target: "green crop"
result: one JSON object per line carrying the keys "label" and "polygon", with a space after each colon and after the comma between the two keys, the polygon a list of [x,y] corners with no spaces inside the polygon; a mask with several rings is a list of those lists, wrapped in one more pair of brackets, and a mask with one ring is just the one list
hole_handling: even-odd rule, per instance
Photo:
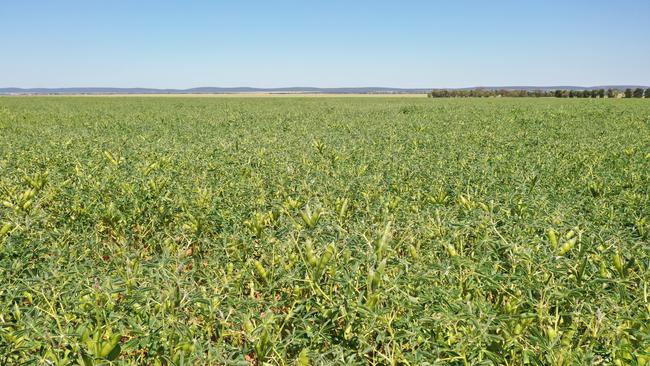
{"label": "green crop", "polygon": [[646,100],[480,99],[440,99],[387,97],[345,98],[0,97],[0,365],[134,364],[161,365],[305,365],[338,364],[404,365],[565,365],[588,364],[649,365],[650,357],[650,104]]}

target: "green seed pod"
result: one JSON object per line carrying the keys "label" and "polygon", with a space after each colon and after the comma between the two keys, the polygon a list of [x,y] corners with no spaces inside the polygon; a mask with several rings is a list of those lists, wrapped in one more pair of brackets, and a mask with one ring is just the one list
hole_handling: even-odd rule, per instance
{"label": "green seed pod", "polygon": [[99,357],[104,358],[111,360],[116,359],[120,352],[119,340],[120,342],[121,336],[118,334],[114,334],[116,335],[111,336],[107,342],[103,344],[99,352]]}
{"label": "green seed pod", "polygon": [[306,244],[306,253],[307,261],[311,267],[316,267],[318,262],[315,256],[314,250],[312,245],[310,241],[309,240]]}
{"label": "green seed pod", "polygon": [[264,282],[266,282],[268,278],[267,277],[267,271],[259,261],[255,261],[255,268],[258,274]]}
{"label": "green seed pod", "polygon": [[9,223],[5,223],[0,230],[0,237],[1,237],[7,234],[12,229],[12,225]]}
{"label": "green seed pod", "polygon": [[104,150],[103,152],[105,156],[113,165],[117,166],[119,163],[117,159],[108,151]]}
{"label": "green seed pod", "polygon": [[409,252],[410,256],[414,259],[416,259],[418,258],[418,254],[417,250],[414,245],[409,245]]}
{"label": "green seed pod", "polygon": [[36,192],[32,189],[27,189],[22,195],[21,200],[24,201],[30,200],[34,197],[35,193]]}
{"label": "green seed pod", "polygon": [[333,244],[330,244],[326,249],[321,258],[321,259],[319,267],[324,268],[329,262],[333,256],[335,252],[335,248]]}
{"label": "green seed pod", "polygon": [[385,252],[387,251],[388,247],[388,243],[390,238],[390,234],[391,222],[388,222],[385,228],[381,237],[376,243],[375,249],[375,253],[377,257],[377,259],[379,259],[383,258]]}
{"label": "green seed pod", "polygon": [[599,265],[599,273],[601,277],[606,278],[608,273],[607,270],[605,263],[602,260]]}
{"label": "green seed pod", "polygon": [[565,236],[566,239],[570,239],[574,237],[576,233],[576,230],[574,229],[572,229],[566,233]]}
{"label": "green seed pod", "polygon": [[247,335],[252,335],[253,332],[255,328],[250,320],[246,320],[243,325],[243,327]]}
{"label": "green seed pod", "polygon": [[33,202],[32,200],[27,200],[29,201],[24,202],[22,206],[23,211],[24,210],[27,210],[32,206]]}
{"label": "green seed pod", "polygon": [[550,341],[554,341],[557,337],[557,332],[554,327],[550,326],[549,325],[546,329],[547,336]]}
{"label": "green seed pod", "polygon": [[348,340],[352,339],[353,334],[352,331],[352,324],[348,324],[344,331],[344,339]]}
{"label": "green seed pod", "polygon": [[455,257],[459,255],[458,254],[455,248],[452,244],[446,244],[445,247],[449,256],[451,257]]}
{"label": "green seed pod", "polygon": [[350,250],[347,247],[343,252],[343,258],[346,263],[350,261],[351,259],[352,254]]}
{"label": "green seed pod", "polygon": [[376,273],[373,269],[370,269],[368,275],[368,291],[371,293],[375,291],[379,286],[380,282],[380,275]]}
{"label": "green seed pod", "polygon": [[556,233],[552,228],[551,228],[547,230],[547,236],[552,248],[555,249],[557,248],[558,244]]}
{"label": "green seed pod", "polygon": [[623,259],[620,253],[616,252],[612,257],[612,261],[616,269],[623,278],[624,275],[624,270]]}
{"label": "green seed pod", "polygon": [[309,366],[310,364],[308,348],[304,348],[299,354],[296,360],[296,366]]}
{"label": "green seed pod", "polygon": [[347,198],[346,198],[341,201],[340,206],[338,213],[338,215],[339,219],[343,219],[345,217],[347,210],[348,204],[349,202]]}
{"label": "green seed pod", "polygon": [[576,237],[572,237],[572,238],[568,240],[561,246],[559,251],[558,253],[559,255],[563,255],[570,251],[572,249],[573,249],[576,243],[577,239]]}
{"label": "green seed pod", "polygon": [[561,341],[562,345],[567,346],[567,347],[571,345],[575,334],[575,330],[567,330],[563,335]]}
{"label": "green seed pod", "polygon": [[372,309],[379,303],[379,295],[377,294],[371,294],[373,295],[369,295],[366,304],[367,306]]}
{"label": "green seed pod", "polygon": [[22,294],[23,297],[25,301],[27,301],[28,304],[32,304],[33,302],[33,297],[30,292],[24,291]]}
{"label": "green seed pod", "polygon": [[22,315],[21,311],[17,303],[14,303],[13,308],[13,314],[15,319],[19,321],[21,319]]}

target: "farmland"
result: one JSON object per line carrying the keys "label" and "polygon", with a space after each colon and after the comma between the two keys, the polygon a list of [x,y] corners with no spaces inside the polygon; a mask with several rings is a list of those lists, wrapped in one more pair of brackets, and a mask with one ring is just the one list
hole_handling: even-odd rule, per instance
{"label": "farmland", "polygon": [[3,97],[0,106],[0,364],[225,364],[493,365],[649,364],[650,354],[650,101],[644,100],[490,98],[483,99],[371,98]]}

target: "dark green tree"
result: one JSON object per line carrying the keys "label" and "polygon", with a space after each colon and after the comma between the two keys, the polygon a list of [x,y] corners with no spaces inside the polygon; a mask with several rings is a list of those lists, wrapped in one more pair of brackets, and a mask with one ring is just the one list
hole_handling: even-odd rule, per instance
{"label": "dark green tree", "polygon": [[645,91],[645,95],[644,95],[646,99],[649,99],[650,97],[650,88],[647,88]]}
{"label": "dark green tree", "polygon": [[624,97],[627,98],[632,98],[633,91],[631,90],[633,89],[628,88],[626,90],[625,88]]}
{"label": "dark green tree", "polygon": [[644,93],[643,89],[639,88],[636,88],[633,92],[633,97],[636,98],[642,98]]}
{"label": "dark green tree", "polygon": [[598,90],[598,94],[599,98],[604,98],[605,96],[605,90],[601,88],[601,89]]}

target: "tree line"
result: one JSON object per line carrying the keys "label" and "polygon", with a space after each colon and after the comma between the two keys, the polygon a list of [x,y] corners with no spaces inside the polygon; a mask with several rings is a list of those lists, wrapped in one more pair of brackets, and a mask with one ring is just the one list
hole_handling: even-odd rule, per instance
{"label": "tree line", "polygon": [[435,89],[428,93],[428,97],[433,98],[475,97],[546,97],[571,98],[650,98],[650,88],[645,89],[639,88],[633,89],[629,88],[624,90],[614,89],[608,89],[568,90],[523,90],[501,89],[493,89],[477,88],[475,89]]}

